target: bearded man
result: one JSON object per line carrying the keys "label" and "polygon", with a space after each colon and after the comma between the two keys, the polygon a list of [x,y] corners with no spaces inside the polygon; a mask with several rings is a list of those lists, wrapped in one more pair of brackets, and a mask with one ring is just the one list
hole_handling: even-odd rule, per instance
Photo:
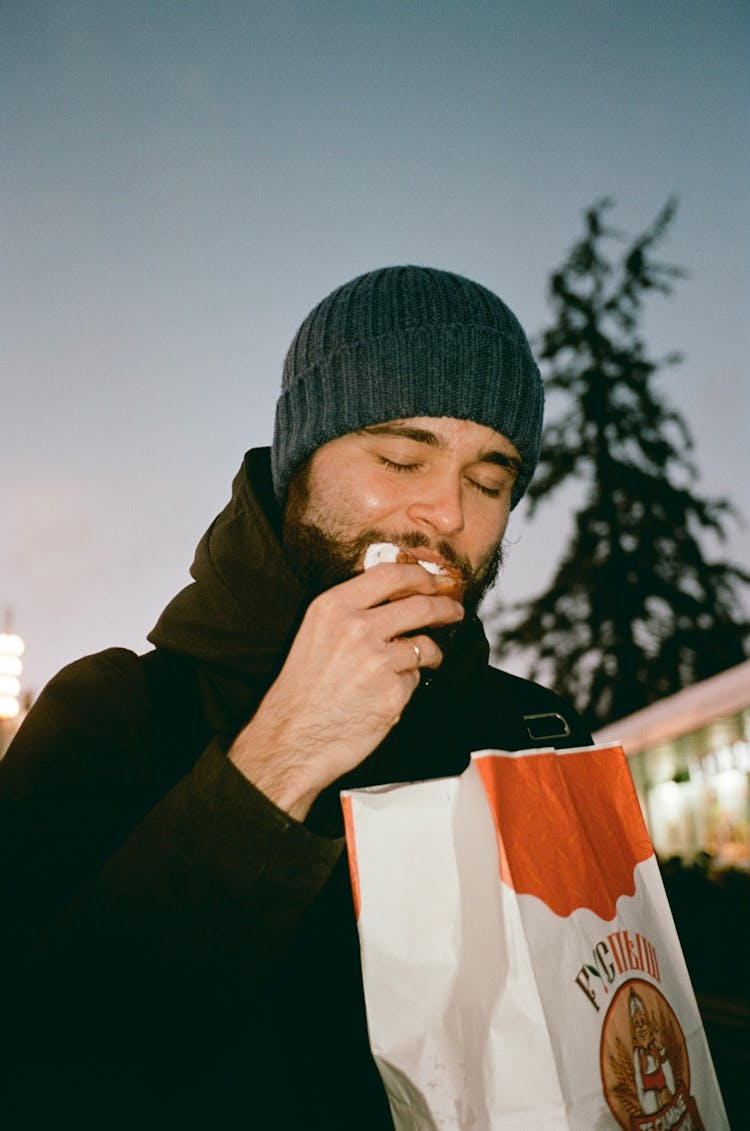
{"label": "bearded man", "polygon": [[[286,357],[272,448],[248,452],[233,485],[232,499],[198,545],[190,585],[170,602],[149,637],[154,649],[142,656],[116,648],[71,664],[46,687],[0,766],[5,978],[3,1104],[27,1126],[119,1127],[388,1128],[393,1124],[368,1046],[357,941],[339,802],[341,788],[459,774],[475,749],[583,745],[591,740],[572,708],[546,689],[494,669],[476,608],[498,569],[508,516],[528,487],[539,454],[544,390],[524,332],[509,308],[485,287],[449,272],[409,266],[372,271],[333,291],[303,322]],[[392,542],[407,560],[362,569],[368,545]],[[446,567],[461,575],[462,599],[442,593],[439,574]]]}

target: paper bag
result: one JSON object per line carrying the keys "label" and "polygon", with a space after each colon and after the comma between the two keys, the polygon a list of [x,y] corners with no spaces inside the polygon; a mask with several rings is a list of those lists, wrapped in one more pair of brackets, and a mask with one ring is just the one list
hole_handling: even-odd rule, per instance
{"label": "paper bag", "polygon": [[370,1041],[398,1131],[607,1131],[726,1131],[728,1124],[700,1018],[654,854],[623,752],[619,747],[588,747],[570,751],[479,752],[461,777],[345,792],[342,796],[358,924]]}

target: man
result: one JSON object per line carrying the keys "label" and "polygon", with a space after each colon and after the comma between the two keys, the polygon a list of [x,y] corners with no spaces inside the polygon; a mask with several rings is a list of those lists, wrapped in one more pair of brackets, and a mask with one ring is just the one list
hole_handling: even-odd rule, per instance
{"label": "man", "polygon": [[[286,358],[272,449],[249,452],[234,483],[232,500],[202,538],[191,570],[194,581],[169,604],[149,638],[156,649],[142,658],[116,648],[69,666],[46,687],[1,766],[4,854],[6,1094],[29,1126],[130,1127],[389,1128],[391,1116],[367,1044],[356,930],[343,843],[340,788],[461,773],[473,749],[577,745],[591,740],[571,708],[538,686],[491,669],[476,606],[496,571],[508,517],[530,481],[538,455],[544,401],[540,378],[518,320],[494,294],[465,278],[424,267],[375,270],[334,291],[303,321]],[[365,549],[377,541],[392,542],[429,564],[458,568],[466,585],[463,604],[439,593],[436,576],[418,564],[382,564],[363,572]]]}
{"label": "man", "polygon": [[642,1115],[656,1114],[665,1107],[676,1091],[674,1072],[664,1043],[654,1024],[640,995],[631,987],[628,1001],[631,1026],[631,1034],[633,1053],[633,1074],[638,1101]]}

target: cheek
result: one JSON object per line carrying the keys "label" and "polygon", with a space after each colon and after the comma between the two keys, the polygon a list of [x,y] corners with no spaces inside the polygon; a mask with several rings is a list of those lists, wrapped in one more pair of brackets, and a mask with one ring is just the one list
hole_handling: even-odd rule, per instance
{"label": "cheek", "polygon": [[337,503],[337,509],[342,518],[350,519],[360,525],[370,526],[393,514],[403,507],[403,492],[398,485],[373,477],[350,478],[345,475],[338,475],[335,484],[331,484]]}
{"label": "cheek", "polygon": [[398,497],[389,491],[376,485],[370,484],[359,491],[357,498],[361,514],[371,519],[390,514],[398,507]]}
{"label": "cheek", "polygon": [[[475,570],[484,571],[490,561],[494,559],[497,552],[502,543],[507,524],[506,517],[499,520],[497,516],[490,518],[485,514],[471,529],[466,541],[461,549],[466,554]],[[470,530],[468,522],[466,532]]]}
{"label": "cheek", "polygon": [[371,477],[348,475],[345,468],[338,467],[333,474],[326,468],[311,476],[311,497],[319,502],[325,501],[324,510],[343,531],[374,526],[396,513],[403,504],[402,493],[396,485]]}
{"label": "cheek", "polygon": [[478,546],[490,547],[499,543],[505,535],[509,518],[509,504],[488,507],[482,499],[474,499],[472,509],[466,513],[466,529],[473,531],[473,539]]}

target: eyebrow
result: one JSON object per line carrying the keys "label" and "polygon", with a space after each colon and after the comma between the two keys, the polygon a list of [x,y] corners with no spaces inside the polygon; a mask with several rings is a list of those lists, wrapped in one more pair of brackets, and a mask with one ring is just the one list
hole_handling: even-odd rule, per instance
{"label": "eyebrow", "polygon": [[397,421],[391,421],[384,423],[365,427],[360,430],[362,434],[373,435],[391,435],[396,437],[410,439],[441,450],[447,447],[446,442],[434,432]]}
{"label": "eyebrow", "polygon": [[[409,439],[419,443],[423,443],[439,450],[444,450],[447,446],[446,441],[434,432],[399,421],[390,421],[383,423],[365,427],[359,430],[360,434],[369,435],[383,435]],[[476,462],[493,464],[510,470],[517,474],[521,472],[524,461],[509,454],[496,449],[482,449],[477,456]]]}

